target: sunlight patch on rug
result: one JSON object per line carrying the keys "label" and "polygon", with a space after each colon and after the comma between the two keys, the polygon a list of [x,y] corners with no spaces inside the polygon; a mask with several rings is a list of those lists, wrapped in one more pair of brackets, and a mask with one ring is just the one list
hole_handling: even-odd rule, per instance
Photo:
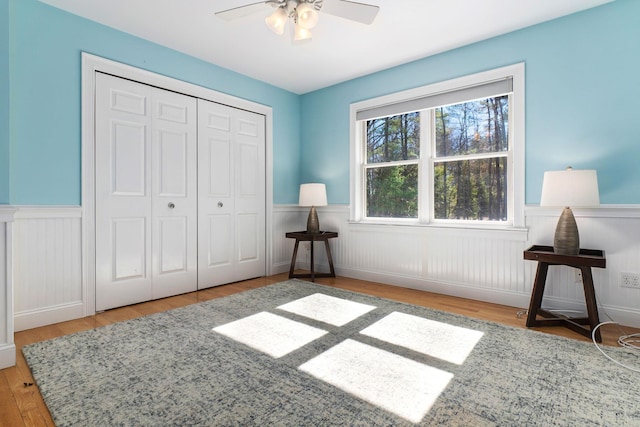
{"label": "sunlight patch on rug", "polygon": [[213,328],[214,331],[276,358],[281,357],[325,335],[327,331],[316,328],[279,316],[266,312],[262,312]]}
{"label": "sunlight patch on rug", "polygon": [[344,325],[376,308],[375,306],[360,303],[319,293],[316,293],[280,306],[276,308],[339,327]]}
{"label": "sunlight patch on rug", "polygon": [[367,345],[351,339],[348,339],[300,366],[299,369],[338,388],[395,414],[409,421],[416,423],[421,421],[453,377],[453,374],[434,368],[378,348]]}
{"label": "sunlight patch on rug", "polygon": [[483,332],[456,326],[420,317],[397,312],[393,312],[360,332],[361,334],[371,337],[449,362],[461,365],[466,359],[483,335]]}

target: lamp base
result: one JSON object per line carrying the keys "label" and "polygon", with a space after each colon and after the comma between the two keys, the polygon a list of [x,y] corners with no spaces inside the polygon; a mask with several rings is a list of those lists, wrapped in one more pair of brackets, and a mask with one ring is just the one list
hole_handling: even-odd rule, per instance
{"label": "lamp base", "polygon": [[317,214],[316,209],[313,205],[309,212],[307,223],[307,234],[319,234],[320,230],[318,217]]}
{"label": "lamp base", "polygon": [[575,218],[570,207],[565,207],[559,219],[556,229],[554,239],[554,253],[564,255],[577,255],[579,252],[580,243],[578,230]]}

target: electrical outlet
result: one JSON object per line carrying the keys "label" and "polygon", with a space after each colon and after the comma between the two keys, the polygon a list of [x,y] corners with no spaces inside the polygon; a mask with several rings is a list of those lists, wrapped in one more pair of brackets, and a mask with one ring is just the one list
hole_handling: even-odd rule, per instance
{"label": "electrical outlet", "polygon": [[574,279],[575,283],[583,283],[583,279],[582,272],[581,270],[576,268],[577,269],[574,269],[575,274]]}
{"label": "electrical outlet", "polygon": [[621,277],[620,286],[622,287],[640,289],[640,274],[634,273],[622,272]]}

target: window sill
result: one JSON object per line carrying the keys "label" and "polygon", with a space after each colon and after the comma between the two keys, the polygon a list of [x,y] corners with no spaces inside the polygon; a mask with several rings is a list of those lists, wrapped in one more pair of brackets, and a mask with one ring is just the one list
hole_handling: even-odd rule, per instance
{"label": "window sill", "polygon": [[478,225],[474,224],[426,223],[399,221],[377,221],[373,220],[359,221],[355,221],[349,220],[348,225],[350,230],[356,232],[386,232],[395,233],[399,232],[416,233],[436,233],[446,235],[462,235],[475,238],[479,237],[484,238],[496,238],[520,241],[527,241],[528,235],[528,229],[524,227],[519,227],[499,225],[482,224]]}

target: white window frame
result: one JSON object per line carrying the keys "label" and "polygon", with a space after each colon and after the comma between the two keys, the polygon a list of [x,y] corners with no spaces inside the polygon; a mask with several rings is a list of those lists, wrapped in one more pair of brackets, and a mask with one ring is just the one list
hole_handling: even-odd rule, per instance
{"label": "white window frame", "polygon": [[[524,204],[525,188],[524,184],[525,120],[525,69],[524,62],[508,66],[403,91],[350,104],[350,223],[453,227],[466,228],[520,229],[524,228]],[[430,194],[433,184],[431,169],[433,165],[432,147],[421,145],[421,152],[419,170],[419,183],[424,187],[419,192],[419,215],[418,219],[382,218],[365,218],[365,178],[362,167],[366,158],[364,139],[365,133],[365,122],[356,120],[358,112],[384,106],[473,86],[511,77],[513,85],[509,116],[509,128],[510,132],[508,168],[507,172],[508,188],[507,198],[509,219],[505,222],[487,221],[434,220]],[[432,132],[431,125],[421,121],[421,141],[428,141],[426,132]],[[428,172],[428,178],[423,176]]]}

